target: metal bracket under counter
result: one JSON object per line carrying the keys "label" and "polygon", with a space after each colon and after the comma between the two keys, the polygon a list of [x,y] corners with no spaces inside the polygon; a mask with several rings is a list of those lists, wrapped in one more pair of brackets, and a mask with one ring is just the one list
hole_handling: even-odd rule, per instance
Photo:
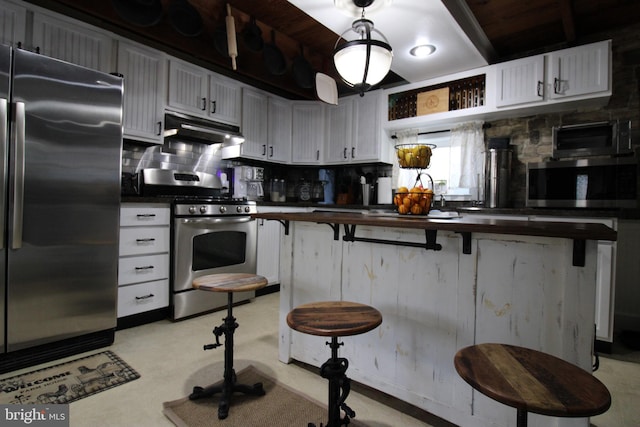
{"label": "metal bracket under counter", "polygon": [[[424,244],[415,242],[406,242],[381,239],[358,237],[355,236],[356,224],[344,224],[344,232],[343,241],[352,242],[362,242],[393,245],[397,246],[418,247],[428,250],[440,251],[443,245],[436,243],[437,235],[437,230],[429,229],[425,229],[425,235],[426,241]],[[573,239],[573,244],[572,265],[576,267],[585,267],[586,239]],[[456,231],[456,233],[461,235],[463,241],[462,249],[462,253],[468,255],[472,253],[472,247],[471,243],[472,237],[472,233],[467,231],[461,232]],[[340,223],[316,222],[318,224],[325,224],[331,227],[333,231],[333,240],[340,240]],[[289,235],[290,220],[274,219],[282,224],[285,230],[285,235]]]}
{"label": "metal bracket under counter", "polygon": [[[429,250],[439,251],[442,249],[442,245],[436,242],[437,230],[425,230],[426,244],[412,242],[392,241],[392,240],[357,237],[355,235],[356,225],[354,224],[350,225],[344,224],[345,233],[343,237],[343,241],[352,242],[363,242],[394,245],[401,246],[420,247]],[[337,240],[336,235],[336,230],[334,227],[334,240]],[[340,224],[336,224],[332,226],[337,228]]]}

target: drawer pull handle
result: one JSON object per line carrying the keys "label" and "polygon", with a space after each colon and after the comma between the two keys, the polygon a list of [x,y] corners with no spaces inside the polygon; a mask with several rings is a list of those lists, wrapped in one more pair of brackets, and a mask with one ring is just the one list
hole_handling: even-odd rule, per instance
{"label": "drawer pull handle", "polygon": [[149,295],[139,296],[141,297],[136,296],[135,299],[138,300],[143,300],[151,298],[155,297],[154,296],[154,294],[147,294]]}
{"label": "drawer pull handle", "polygon": [[143,219],[152,218],[156,216],[156,214],[138,214],[136,215],[138,219]]}
{"label": "drawer pull handle", "polygon": [[145,238],[141,239],[136,239],[136,241],[138,244],[142,243],[146,243],[155,241],[155,238]]}
{"label": "drawer pull handle", "polygon": [[154,266],[150,265],[152,266],[135,267],[136,272],[137,271],[146,270],[154,269]]}

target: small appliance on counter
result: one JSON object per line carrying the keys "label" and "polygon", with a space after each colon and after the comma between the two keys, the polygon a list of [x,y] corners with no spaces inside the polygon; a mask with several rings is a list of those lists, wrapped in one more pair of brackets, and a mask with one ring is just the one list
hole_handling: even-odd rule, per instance
{"label": "small appliance on counter", "polygon": [[502,208],[509,207],[510,200],[509,195],[509,184],[511,173],[511,165],[513,154],[512,150],[509,146],[509,138],[490,138],[489,141],[485,167],[486,186],[485,191],[485,206],[491,208]]}
{"label": "small appliance on counter", "polygon": [[243,198],[252,201],[263,200],[264,196],[264,189],[263,185],[264,175],[264,170],[262,167],[244,166],[237,166],[233,168],[233,198]]}
{"label": "small appliance on counter", "polygon": [[318,203],[325,204],[334,204],[334,195],[335,175],[335,171],[328,169],[320,169],[318,177],[320,181],[324,183],[323,188],[324,195],[323,200]]}

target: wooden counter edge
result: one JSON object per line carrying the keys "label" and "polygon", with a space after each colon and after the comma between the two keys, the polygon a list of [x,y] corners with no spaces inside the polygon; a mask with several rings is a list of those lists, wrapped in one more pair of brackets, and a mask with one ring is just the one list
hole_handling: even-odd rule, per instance
{"label": "wooden counter edge", "polygon": [[325,212],[291,213],[291,212],[252,213],[252,218],[270,220],[311,222],[316,223],[362,225],[413,229],[438,230],[457,232],[501,234],[565,238],[583,240],[594,240],[617,241],[617,232],[604,224],[596,223],[584,223],[512,220],[480,219],[465,216],[452,219],[432,219],[424,217],[410,216],[402,217],[375,216],[356,213]]}

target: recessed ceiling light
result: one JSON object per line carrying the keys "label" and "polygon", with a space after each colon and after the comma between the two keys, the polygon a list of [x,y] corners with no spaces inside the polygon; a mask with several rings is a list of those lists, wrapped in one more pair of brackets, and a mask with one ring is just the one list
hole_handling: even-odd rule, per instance
{"label": "recessed ceiling light", "polygon": [[426,57],[430,55],[434,52],[435,52],[436,48],[435,46],[426,44],[427,45],[420,45],[413,47],[410,51],[411,55],[420,58]]}

